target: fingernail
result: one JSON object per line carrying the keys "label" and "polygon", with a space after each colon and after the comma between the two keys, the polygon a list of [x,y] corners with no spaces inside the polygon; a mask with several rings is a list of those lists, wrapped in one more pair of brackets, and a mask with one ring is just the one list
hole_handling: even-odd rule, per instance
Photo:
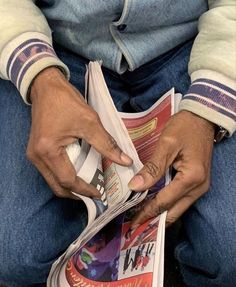
{"label": "fingernail", "polygon": [[132,159],[127,155],[123,152],[122,151],[120,157],[123,162],[127,164],[132,164]]}
{"label": "fingernail", "polygon": [[140,175],[135,175],[128,184],[129,189],[134,190],[142,188],[144,184],[144,178]]}

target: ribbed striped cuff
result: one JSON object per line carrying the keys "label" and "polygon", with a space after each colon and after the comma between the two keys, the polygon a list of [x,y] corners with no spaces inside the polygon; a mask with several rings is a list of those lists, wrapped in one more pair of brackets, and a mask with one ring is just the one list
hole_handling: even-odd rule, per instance
{"label": "ribbed striped cuff", "polygon": [[[213,79],[217,77],[205,78],[198,78],[193,81],[187,93],[183,98],[180,104],[180,110],[187,110],[192,112],[228,130],[229,135],[232,135],[236,128],[236,93],[235,82],[230,79],[225,80],[222,76],[217,78],[217,80]],[[216,76],[216,73],[210,74]],[[198,72],[198,77],[200,74]]]}
{"label": "ribbed striped cuff", "polygon": [[27,101],[27,94],[32,81],[35,77],[39,73],[44,69],[50,66],[55,66],[59,67],[66,76],[69,77],[69,71],[66,65],[63,64],[57,57],[48,37],[40,33],[32,33],[28,32],[19,36],[7,44],[3,50],[0,56],[0,69],[1,73],[5,79],[11,80],[12,82],[20,92],[26,103]]}

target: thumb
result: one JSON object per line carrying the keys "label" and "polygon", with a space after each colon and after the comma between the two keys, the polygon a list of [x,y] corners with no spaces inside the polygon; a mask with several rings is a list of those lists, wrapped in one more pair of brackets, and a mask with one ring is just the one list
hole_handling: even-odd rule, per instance
{"label": "thumb", "polygon": [[160,144],[161,142],[159,141],[156,149],[153,155],[150,160],[146,162],[142,169],[131,179],[128,185],[128,186],[131,190],[139,192],[142,191],[146,190],[150,188],[157,182],[158,182],[172,163],[177,154],[177,152],[170,147],[172,146],[169,146],[165,145],[164,147]]}
{"label": "thumb", "polygon": [[151,187],[164,175],[166,168],[166,164],[162,162],[160,163],[161,162],[148,161],[144,166],[130,181],[128,185],[129,189],[130,189],[137,192],[146,190]]}

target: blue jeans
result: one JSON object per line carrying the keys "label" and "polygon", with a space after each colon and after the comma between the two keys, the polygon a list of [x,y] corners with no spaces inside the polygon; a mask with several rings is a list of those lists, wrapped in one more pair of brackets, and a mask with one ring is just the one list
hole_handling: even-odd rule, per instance
{"label": "blue jeans", "polygon": [[[86,212],[81,202],[59,198],[55,197],[42,177],[26,158],[25,154],[31,123],[31,108],[23,103],[22,99],[13,85],[7,81],[0,80],[0,219],[0,282],[5,284],[9,287],[26,287],[45,282],[52,263],[80,233],[86,224]],[[236,181],[233,173],[235,156],[236,136],[234,136],[215,146],[213,159],[212,174],[212,182],[209,192],[196,203],[183,217],[184,232],[183,241],[176,247],[176,255],[180,263],[184,280],[187,286],[198,287],[231,287],[236,286],[236,192]],[[177,92],[185,93],[190,83],[187,73],[187,65],[192,41],[181,46],[145,65],[133,72],[127,72],[120,76],[109,70],[103,69],[108,86],[118,110],[125,111],[140,111],[146,109],[152,104],[167,90],[174,86]],[[82,93],[84,90],[84,77],[87,60],[61,48],[55,47],[59,56],[69,67],[71,72],[71,81]]]}

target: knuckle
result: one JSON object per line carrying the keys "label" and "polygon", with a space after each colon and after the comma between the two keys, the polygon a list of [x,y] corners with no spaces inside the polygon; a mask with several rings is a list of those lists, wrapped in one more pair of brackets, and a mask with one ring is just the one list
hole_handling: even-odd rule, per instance
{"label": "knuckle", "polygon": [[187,203],[191,205],[192,203],[196,201],[196,200],[199,196],[199,195],[198,193],[196,197],[196,194],[189,192],[184,196],[184,200],[185,199]]}
{"label": "knuckle", "polygon": [[66,198],[70,197],[71,191],[70,189],[64,188],[58,184],[55,184],[52,188],[54,194],[58,197],[62,198]]}
{"label": "knuckle", "polygon": [[[84,115],[83,118],[82,122],[84,123],[83,127],[80,127],[80,131],[81,135],[79,136],[86,138],[88,142],[94,140],[95,134],[101,131],[102,124],[98,115],[95,111],[91,109],[91,110]],[[89,130],[88,128],[89,126]]]}
{"label": "knuckle", "polygon": [[62,189],[58,188],[56,189],[53,190],[53,191],[56,196],[60,198],[65,198],[66,197],[65,194]]}
{"label": "knuckle", "polygon": [[86,119],[87,123],[91,125],[96,125],[94,124],[100,123],[100,119],[97,113],[96,111],[95,113],[95,111],[91,109],[90,112],[85,114]]}
{"label": "knuckle", "polygon": [[72,185],[74,181],[74,179],[70,176],[62,176],[64,177],[59,177],[58,180],[59,184],[63,187],[66,188],[70,188]]}
{"label": "knuckle", "polygon": [[177,138],[173,136],[167,135],[162,135],[164,136],[160,137],[161,144],[164,146],[175,146],[177,143]]}
{"label": "knuckle", "polygon": [[111,151],[119,149],[119,147],[117,143],[113,137],[109,137],[109,139],[107,141],[107,146],[108,150],[112,150]]}
{"label": "knuckle", "polygon": [[158,164],[151,161],[148,161],[145,165],[143,169],[144,171],[150,175],[151,175],[152,178],[155,179],[159,176],[160,172],[160,166]]}
{"label": "knuckle", "polygon": [[193,169],[192,170],[189,174],[189,181],[191,181],[191,183],[200,184],[204,183],[206,181],[207,177],[207,173],[203,165],[199,164],[195,164]]}
{"label": "knuckle", "polygon": [[155,216],[155,212],[154,214],[152,207],[152,201],[151,203],[144,206],[144,210],[143,211],[146,218],[151,218]]}
{"label": "knuckle", "polygon": [[49,154],[52,146],[52,142],[49,138],[41,137],[37,142],[37,144],[35,144],[34,149],[34,153],[41,156],[45,156],[45,155]]}
{"label": "knuckle", "polygon": [[157,197],[152,200],[151,201],[149,205],[149,211],[151,215],[152,213],[152,216],[157,216],[164,212],[166,210],[166,206],[165,206],[164,202],[160,201],[160,200],[157,195]]}
{"label": "knuckle", "polygon": [[174,216],[170,215],[167,214],[166,223],[167,226],[171,225],[175,222],[176,222],[178,218]]}

